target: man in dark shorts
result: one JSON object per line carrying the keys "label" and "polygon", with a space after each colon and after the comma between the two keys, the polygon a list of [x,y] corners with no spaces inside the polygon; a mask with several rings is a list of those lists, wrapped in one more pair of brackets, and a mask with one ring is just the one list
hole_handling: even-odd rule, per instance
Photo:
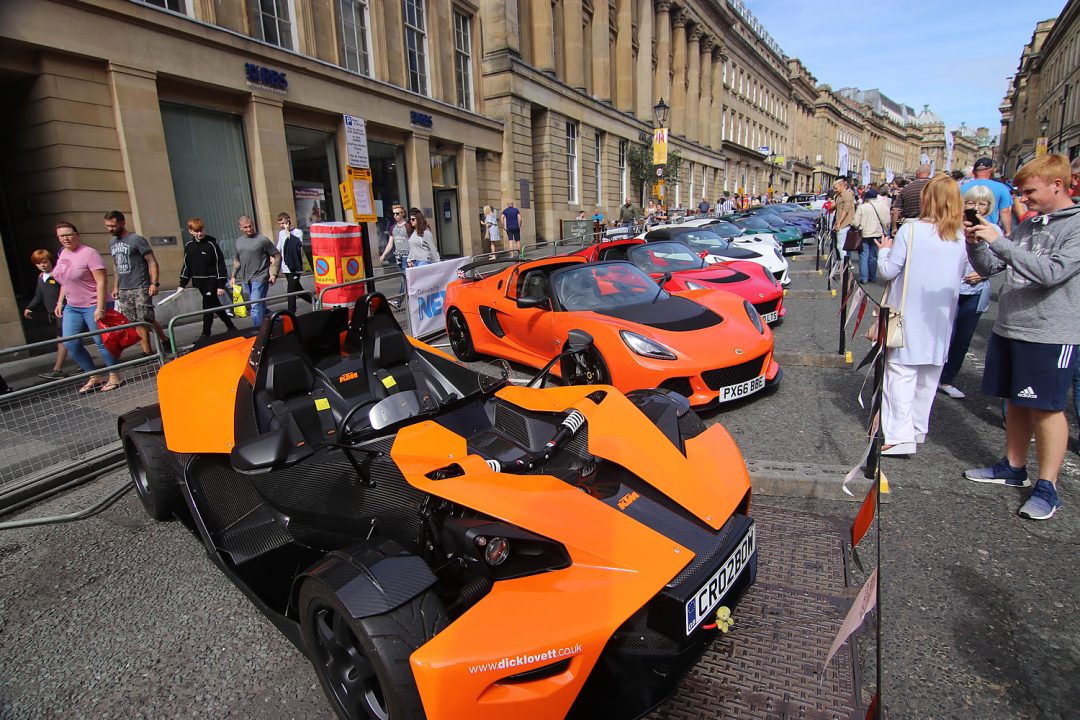
{"label": "man in dark shorts", "polygon": [[1014,181],[1030,208],[1040,214],[1015,227],[1011,241],[985,220],[976,226],[964,222],[969,258],[975,271],[986,277],[1005,268],[1006,278],[999,297],[999,311],[988,346],[982,389],[985,394],[1007,398],[1006,455],[993,466],[965,471],[966,479],[1023,488],[1031,485],[1025,465],[1033,433],[1039,476],[1029,497],[1019,510],[1020,517],[1036,520],[1048,520],[1061,505],[1055,486],[1068,444],[1069,430],[1063,409],[1075,373],[1077,345],[1080,341],[1080,317],[1075,310],[1080,306],[1080,206],[1074,206],[1069,198],[1069,162],[1063,155],[1043,155],[1022,166]]}
{"label": "man in dark shorts", "polygon": [[516,255],[521,254],[520,231],[520,211],[514,207],[513,201],[510,199],[501,214],[501,220],[508,237],[508,245],[512,255]]}
{"label": "man in dark shorts", "polygon": [[[111,211],[104,216],[106,229],[113,237],[109,247],[114,263],[115,272],[112,292],[120,312],[130,321],[143,321],[152,323],[161,339],[163,333],[155,318],[155,311],[152,299],[159,290],[159,270],[155,255],[144,237],[126,229],[126,218],[121,211]],[[142,352],[147,355],[153,353],[146,326],[136,326]]]}

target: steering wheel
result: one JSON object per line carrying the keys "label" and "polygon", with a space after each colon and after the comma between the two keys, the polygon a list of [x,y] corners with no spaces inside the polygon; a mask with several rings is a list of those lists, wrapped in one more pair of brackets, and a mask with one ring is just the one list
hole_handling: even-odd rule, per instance
{"label": "steering wheel", "polygon": [[343,415],[341,420],[336,424],[336,435],[340,440],[343,439],[349,423],[361,409],[369,408],[379,402],[375,399],[366,399],[353,406]]}
{"label": "steering wheel", "polygon": [[564,307],[570,307],[573,309],[579,309],[573,306],[587,305],[590,298],[590,294],[580,291],[575,293],[568,295],[562,303]]}

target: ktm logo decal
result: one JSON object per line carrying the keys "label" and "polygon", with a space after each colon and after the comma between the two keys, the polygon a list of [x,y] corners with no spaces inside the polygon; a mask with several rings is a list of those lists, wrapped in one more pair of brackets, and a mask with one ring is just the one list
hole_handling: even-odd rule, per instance
{"label": "ktm logo decal", "polygon": [[625,510],[641,496],[635,491],[631,491],[618,500],[618,508],[621,510]]}
{"label": "ktm logo decal", "polygon": [[348,372],[341,375],[338,380],[339,384],[358,378],[358,373],[354,371],[355,372]]}

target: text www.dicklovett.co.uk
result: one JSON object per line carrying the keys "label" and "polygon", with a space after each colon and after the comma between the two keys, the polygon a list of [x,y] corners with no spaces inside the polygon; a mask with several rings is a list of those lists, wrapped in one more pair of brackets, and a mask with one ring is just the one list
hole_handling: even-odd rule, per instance
{"label": "text www.dicklovett.co.uk", "polygon": [[536,654],[524,654],[511,657],[506,657],[499,660],[469,666],[470,674],[520,667],[540,662],[553,660],[578,654],[583,649],[579,643],[572,647],[555,648]]}

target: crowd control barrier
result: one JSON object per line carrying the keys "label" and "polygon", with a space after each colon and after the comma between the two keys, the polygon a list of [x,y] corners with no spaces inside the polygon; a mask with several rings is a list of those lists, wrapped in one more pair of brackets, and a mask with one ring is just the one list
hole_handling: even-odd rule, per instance
{"label": "crowd control barrier", "polygon": [[[0,350],[0,359],[23,354],[67,340],[82,340],[119,329],[142,326],[148,329],[157,353],[120,362],[106,369],[93,345],[88,349],[100,368],[91,373],[82,373],[0,395],[0,507],[0,514],[80,477],[88,468],[114,460],[120,445],[117,430],[117,417],[139,406],[154,403],[157,397],[156,375],[166,358],[155,328],[149,322],[134,322],[118,326]],[[88,377],[116,371],[124,381],[123,386],[108,392],[94,391],[81,396],[78,391]],[[136,344],[125,353],[141,353]]]}

